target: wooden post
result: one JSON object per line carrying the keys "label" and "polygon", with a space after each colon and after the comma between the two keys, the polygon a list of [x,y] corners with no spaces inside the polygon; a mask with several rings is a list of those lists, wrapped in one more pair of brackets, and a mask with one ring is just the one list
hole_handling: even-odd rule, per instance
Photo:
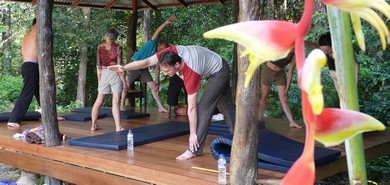
{"label": "wooden post", "polygon": [[[230,184],[257,184],[258,174],[258,159],[257,155],[258,147],[258,125],[257,121],[258,117],[260,87],[260,70],[258,69],[255,73],[251,82],[247,88],[244,87],[245,75],[244,75],[249,65],[248,55],[247,57],[238,59],[238,75],[236,95],[236,117],[234,135],[231,154],[230,179]],[[240,9],[239,14],[239,22],[251,20],[260,20],[260,11],[259,0],[248,0],[246,1],[240,1],[239,4]],[[239,44],[237,52],[240,53],[246,49]]]}
{"label": "wooden post", "polygon": [[[137,21],[137,1],[133,1],[132,8],[132,14],[129,14],[128,18],[128,22],[127,27],[128,25],[127,31],[128,29],[127,42],[127,50],[126,54],[127,62],[130,62],[132,56],[136,51],[136,37],[137,31],[136,33]],[[130,106],[134,107],[135,105],[135,99],[133,98],[129,98]],[[131,84],[131,88],[133,89],[134,88],[134,84]]]}
{"label": "wooden post", "polygon": [[38,39],[38,59],[40,75],[40,103],[42,111],[42,121],[44,129],[45,139],[45,145],[51,147],[61,145],[61,141],[59,135],[59,129],[57,120],[56,101],[56,89],[53,58],[52,17],[53,1],[49,0],[39,0],[37,8],[37,17]]}
{"label": "wooden post", "polygon": [[131,57],[136,51],[136,37],[137,31],[136,33],[137,21],[137,5],[136,1],[133,1],[133,6],[132,4],[133,9],[131,15],[130,13],[128,17],[127,28],[127,47],[126,58],[128,62],[130,61]]}

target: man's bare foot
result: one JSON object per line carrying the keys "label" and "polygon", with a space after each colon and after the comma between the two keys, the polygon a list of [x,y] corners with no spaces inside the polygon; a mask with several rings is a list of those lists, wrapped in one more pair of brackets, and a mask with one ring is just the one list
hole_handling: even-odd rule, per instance
{"label": "man's bare foot", "polygon": [[17,123],[12,122],[8,122],[7,124],[8,128],[16,129],[20,128],[20,125]]}
{"label": "man's bare foot", "polygon": [[57,117],[57,121],[64,121],[66,119],[63,117],[59,117],[61,116]]}
{"label": "man's bare foot", "polygon": [[122,127],[118,128],[120,129],[116,129],[117,132],[120,131],[126,130]]}
{"label": "man's bare foot", "polygon": [[102,129],[99,125],[95,124],[97,125],[92,125],[91,130],[92,131],[101,130]]}
{"label": "man's bare foot", "polygon": [[298,128],[299,129],[303,127],[295,123],[290,123],[290,128]]}
{"label": "man's bare foot", "polygon": [[167,113],[168,111],[164,108],[159,108],[159,112],[162,113]]}
{"label": "man's bare foot", "polygon": [[178,160],[188,160],[197,156],[188,150],[187,149],[184,153],[177,157],[175,158]]}
{"label": "man's bare foot", "polygon": [[126,110],[125,106],[120,105],[122,106],[120,106],[120,111],[125,111]]}

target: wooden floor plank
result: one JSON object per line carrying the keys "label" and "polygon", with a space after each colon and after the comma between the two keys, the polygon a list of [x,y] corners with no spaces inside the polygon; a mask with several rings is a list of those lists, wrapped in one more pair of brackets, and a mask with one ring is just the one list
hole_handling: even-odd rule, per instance
{"label": "wooden floor plank", "polygon": [[[161,184],[217,184],[217,174],[193,169],[193,166],[217,170],[216,160],[212,157],[209,147],[212,140],[218,136],[208,135],[203,155],[187,161],[177,161],[175,158],[187,149],[188,141],[188,135],[181,136],[143,145],[136,147],[133,155],[129,154],[126,150],[114,151],[68,145],[66,141],[62,146],[52,147],[30,144],[13,139],[12,135],[25,129],[33,128],[39,125],[40,121],[23,122],[20,129],[8,129],[5,123],[0,123],[0,162],[23,169],[65,180],[77,184],[100,184],[99,178],[111,179],[116,184],[142,184],[146,183]],[[91,122],[63,121],[59,122],[60,131],[73,139],[107,133],[116,131],[112,118],[106,117],[97,121],[104,129],[97,131],[90,131]],[[378,132],[363,134],[367,160],[373,159],[379,156],[390,154],[390,130],[383,132]],[[153,109],[147,109],[151,116],[143,118],[125,120],[121,120],[123,127],[129,129],[171,121],[187,121],[186,116],[165,118],[165,115]],[[286,120],[274,119],[267,119],[266,128],[298,141],[304,142],[305,137],[305,129],[290,129]],[[347,169],[346,164],[344,146],[340,144],[338,148],[344,155],[333,162],[316,167],[316,178],[321,179]],[[267,170],[259,169],[259,179],[283,179],[284,173]]]}

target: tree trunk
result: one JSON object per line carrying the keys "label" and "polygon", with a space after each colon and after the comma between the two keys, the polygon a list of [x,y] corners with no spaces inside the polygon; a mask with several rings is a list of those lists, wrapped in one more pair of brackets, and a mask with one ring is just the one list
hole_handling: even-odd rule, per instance
{"label": "tree trunk", "polygon": [[53,58],[52,17],[53,1],[47,0],[39,0],[38,3],[37,16],[38,38],[38,59],[40,74],[40,103],[42,111],[42,121],[44,129],[45,139],[45,144],[50,147],[55,146],[61,145],[61,142],[59,138],[59,129],[57,120],[56,103],[56,89]]}
{"label": "tree trunk", "polygon": [[[245,58],[240,58],[238,62],[238,76],[236,96],[236,117],[234,135],[231,154],[230,179],[230,184],[257,184],[258,174],[258,165],[257,167],[258,159],[257,155],[258,147],[258,126],[257,122],[258,118],[258,112],[260,95],[260,74],[259,70],[256,71],[251,82],[247,88],[244,87],[245,75],[244,75],[249,65],[249,60],[247,55]],[[260,20],[260,0],[244,0],[240,2],[239,22],[253,20]],[[239,45],[237,52],[240,53],[246,49]]]}
{"label": "tree trunk", "polygon": [[[61,141],[59,135],[59,130],[57,118],[56,103],[56,88],[54,71],[53,54],[52,19],[53,1],[49,0],[39,0],[38,3],[36,16],[37,14],[38,40],[38,59],[40,74],[40,103],[42,111],[42,121],[44,129],[45,139],[45,145],[49,147],[61,145]],[[49,184],[61,184],[61,181],[54,178],[47,177],[51,183]]]}
{"label": "tree trunk", "polygon": [[[85,105],[85,94],[86,88],[85,86],[86,82],[87,70],[88,50],[88,45],[87,40],[84,40],[80,51],[80,60],[78,77],[77,94],[77,98],[75,98],[79,101],[78,103],[78,107],[84,107]],[[84,33],[88,33],[90,29],[89,23],[90,19],[90,8],[82,8],[83,12],[84,21],[83,30],[84,28]]]}
{"label": "tree trunk", "polygon": [[148,8],[147,10],[144,10],[144,14],[143,27],[144,32],[143,35],[143,41],[146,43],[150,38],[151,22],[151,12]]}
{"label": "tree trunk", "polygon": [[[267,6],[268,8],[268,20],[273,20],[275,16],[274,17],[275,13],[275,9],[274,0],[268,0]],[[260,9],[259,10],[260,12]]]}

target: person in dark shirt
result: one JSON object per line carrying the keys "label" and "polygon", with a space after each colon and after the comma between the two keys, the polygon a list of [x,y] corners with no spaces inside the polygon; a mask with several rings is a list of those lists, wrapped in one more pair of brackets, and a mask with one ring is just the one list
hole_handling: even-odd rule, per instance
{"label": "person in dark shirt", "polygon": [[[321,49],[325,54],[327,58],[327,65],[329,69],[330,76],[332,79],[337,92],[339,97],[343,97],[341,95],[341,88],[338,82],[336,70],[335,62],[333,54],[332,45],[331,35],[329,32],[319,37],[318,44],[318,46],[317,47]],[[359,67],[355,57],[355,69],[356,81],[357,83]]]}
{"label": "person in dark shirt", "polygon": [[[272,84],[275,83],[279,96],[280,102],[281,100],[283,110],[287,117],[289,124],[291,128],[300,128],[303,126],[298,125],[293,119],[288,103],[288,92],[291,82],[294,69],[296,64],[294,55],[293,50],[287,57],[276,61],[268,61],[261,71],[261,88],[262,92],[259,110],[259,119],[262,120],[265,112],[267,102]],[[290,64],[286,80],[285,68],[288,64]]]}

